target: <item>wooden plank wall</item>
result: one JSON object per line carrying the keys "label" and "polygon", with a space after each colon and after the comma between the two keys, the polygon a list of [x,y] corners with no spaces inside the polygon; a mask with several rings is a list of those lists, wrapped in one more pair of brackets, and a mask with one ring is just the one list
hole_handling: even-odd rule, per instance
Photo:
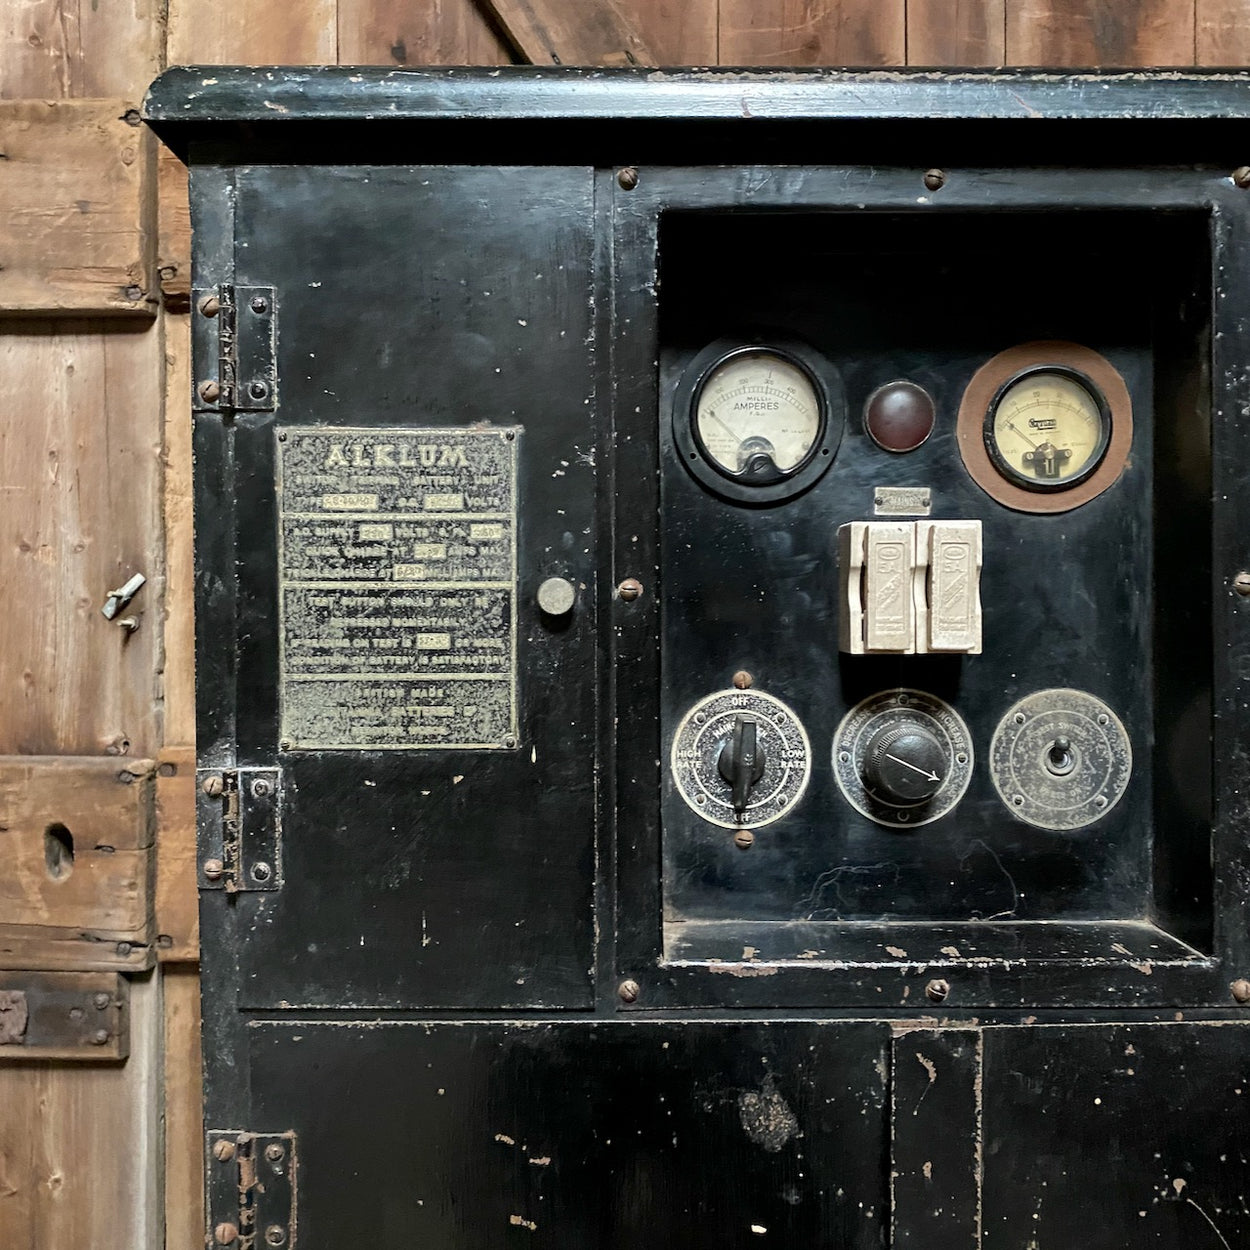
{"label": "wooden plank wall", "polygon": [[[166,63],[507,64],[521,49],[569,64],[628,29],[659,64],[1049,66],[1236,65],[1250,62],[1250,0],[558,0],[522,5],[496,0],[289,0],[273,7],[250,0],[0,0],[0,134],[38,168],[20,183],[0,174],[0,341],[0,579],[10,606],[0,658],[0,755],[148,756],[156,761],[156,877],[151,925],[161,964],[133,979],[130,1056],[123,1064],[0,1064],[0,1246],[45,1250],[156,1249],[188,1250],[201,1245],[197,940],[193,879],[193,651],[188,352],[189,240],[183,169],[130,127],[145,86]],[[119,629],[98,612],[106,592],[137,570],[149,580],[127,613],[138,629]],[[92,237],[107,238],[108,250],[86,246]]]}

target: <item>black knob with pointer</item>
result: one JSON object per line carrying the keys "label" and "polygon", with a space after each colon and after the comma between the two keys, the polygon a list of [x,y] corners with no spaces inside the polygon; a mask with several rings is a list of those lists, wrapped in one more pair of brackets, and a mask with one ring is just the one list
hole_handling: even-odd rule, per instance
{"label": "black knob with pointer", "polygon": [[918,805],[932,798],[940,788],[949,770],[950,762],[946,748],[932,732],[920,723],[908,719],[882,728],[869,739],[863,758],[862,773],[865,786],[884,800],[897,805]]}
{"label": "black knob with pointer", "polygon": [[730,784],[735,818],[740,822],[745,820],[751,789],[763,777],[767,759],[757,740],[757,723],[752,717],[739,715],[734,718],[732,733],[722,746],[718,759],[718,770],[723,779]]}

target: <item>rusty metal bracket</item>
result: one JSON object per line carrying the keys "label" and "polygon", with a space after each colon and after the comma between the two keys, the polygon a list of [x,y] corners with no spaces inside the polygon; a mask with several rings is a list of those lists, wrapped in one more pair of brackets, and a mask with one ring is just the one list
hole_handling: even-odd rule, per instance
{"label": "rusty metal bracket", "polygon": [[274,891],[282,887],[281,824],[282,786],[279,768],[240,768],[199,772],[198,800],[199,884],[204,889],[221,889],[229,893],[245,891]]}
{"label": "rusty metal bracket", "polygon": [[0,1060],[122,1060],[127,1057],[129,1036],[128,981],[115,973],[5,971],[0,973]]}
{"label": "rusty metal bracket", "polygon": [[239,412],[271,412],[277,405],[276,333],[276,294],[272,287],[222,285],[193,291],[195,355],[197,373],[193,403],[196,411]]}
{"label": "rusty metal bracket", "polygon": [[292,1250],[296,1240],[296,1137],[294,1133],[262,1134],[231,1130],[210,1130],[207,1135],[206,1164],[206,1246],[229,1246],[236,1250],[262,1250],[265,1246]]}

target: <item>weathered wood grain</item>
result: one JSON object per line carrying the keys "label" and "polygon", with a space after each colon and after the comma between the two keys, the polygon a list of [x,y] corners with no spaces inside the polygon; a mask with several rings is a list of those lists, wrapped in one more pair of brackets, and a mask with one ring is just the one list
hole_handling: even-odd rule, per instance
{"label": "weathered wood grain", "polygon": [[191,287],[191,231],[187,168],[169,149],[161,145],[156,162],[157,192],[157,228],[156,271],[166,310],[180,313],[188,311]]}
{"label": "weathered wood grain", "polygon": [[512,60],[506,44],[473,0],[433,0],[417,6],[405,0],[338,0],[338,63],[350,65],[429,65],[508,64]]}
{"label": "weathered wood grain", "polygon": [[656,65],[656,58],[632,23],[613,0],[581,0],[575,5],[562,0],[477,0],[523,61],[538,65],[558,64],[571,65]]}
{"label": "weathered wood grain", "polygon": [[137,113],[127,100],[94,101],[0,101],[0,315],[151,315],[155,225],[149,186],[153,149],[153,136],[137,124]]}
{"label": "weathered wood grain", "polygon": [[1193,0],[1011,0],[1006,9],[1005,63],[1020,66],[1098,67],[1189,66],[1194,61],[1195,8]]}
{"label": "weathered wood grain", "polygon": [[[0,926],[32,926],[61,931],[58,941],[78,941],[81,945],[152,945],[155,808],[155,763],[147,760],[122,760],[104,757],[0,757],[0,884]],[[47,967],[48,958],[37,956],[31,967]]]}
{"label": "weathered wood grain", "polygon": [[82,98],[122,96],[136,101],[161,68],[164,37],[162,0],[18,0],[0,5],[0,98]]}
{"label": "weathered wood grain", "polygon": [[672,66],[690,65],[701,66],[717,64],[719,14],[717,0],[617,0],[619,9],[638,31],[659,65]]}
{"label": "weathered wood grain", "polygon": [[124,1064],[0,1063],[0,1245],[7,1250],[119,1250],[123,1247],[150,1250],[162,1245],[160,1052],[162,1040],[161,984],[159,978],[143,977],[132,983],[130,998],[130,1055]]}
{"label": "weathered wood grain", "polygon": [[196,961],[199,956],[199,932],[196,854],[195,751],[193,746],[163,747],[158,760],[156,782],[157,847],[155,913],[156,942],[158,959],[168,962]]}
{"label": "weathered wood grain", "polygon": [[251,0],[168,0],[167,64],[203,65],[224,64],[337,64],[336,0],[292,0],[276,5],[258,4]]}
{"label": "weathered wood grain", "polygon": [[167,315],[164,320],[165,399],[164,404],[164,490],[163,495],[165,554],[164,609],[164,741],[175,748],[195,743],[194,638],[194,555],[191,418],[190,403],[191,371],[190,317],[185,315]]}
{"label": "weathered wood grain", "polygon": [[1004,62],[1005,16],[1006,0],[907,0],[907,63],[916,66],[965,67],[1000,67]]}
{"label": "weathered wood grain", "polygon": [[1195,60],[1198,65],[1243,67],[1250,64],[1250,7],[1245,0],[1197,0],[1195,20],[1196,34]]}
{"label": "weathered wood grain", "polygon": [[[154,752],[160,740],[157,674],[160,649],[160,408],[162,359],[159,336],[79,322],[6,323],[0,336],[0,392],[6,412],[0,424],[0,497],[5,527],[0,545],[0,579],[8,606],[0,655],[0,754],[142,755]],[[100,614],[105,596],[137,571],[150,577],[124,614],[139,625],[133,634]]]}
{"label": "weathered wood grain", "polygon": [[165,1149],[165,1246],[170,1250],[196,1250],[203,1246],[204,1230],[203,1198],[204,1178],[199,977],[193,967],[167,965],[164,969]]}
{"label": "weathered wood grain", "polygon": [[726,65],[833,65],[863,67],[904,64],[906,57],[905,0],[720,0],[719,61]]}

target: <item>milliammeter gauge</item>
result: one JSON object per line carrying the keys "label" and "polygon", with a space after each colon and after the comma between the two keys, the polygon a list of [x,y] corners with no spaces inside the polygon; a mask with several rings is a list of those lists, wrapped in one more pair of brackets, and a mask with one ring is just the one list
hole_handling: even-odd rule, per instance
{"label": "milliammeter gauge", "polygon": [[1010,349],[984,364],[968,385],[960,409],[958,429],[960,448],[966,467],[978,484],[999,502],[1022,512],[1064,512],[1097,496],[1117,479],[1126,465],[1132,434],[1131,402],[1123,378],[1105,358],[1087,348],[1064,342],[1037,342]]}
{"label": "milliammeter gauge", "polygon": [[844,403],[840,379],[833,366],[801,343],[771,341],[752,345],[724,339],[703,350],[685,371],[674,396],[672,415],[674,440],[682,459],[694,477],[720,495],[743,503],[769,503],[792,497],[812,485],[832,464],[844,427]]}

